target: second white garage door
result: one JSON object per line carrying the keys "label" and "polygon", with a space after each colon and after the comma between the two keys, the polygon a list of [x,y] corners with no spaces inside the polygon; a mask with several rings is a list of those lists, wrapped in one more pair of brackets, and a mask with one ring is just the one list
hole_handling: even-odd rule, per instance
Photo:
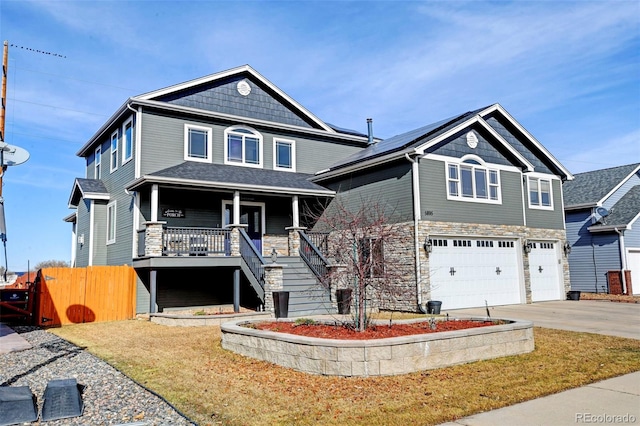
{"label": "second white garage door", "polygon": [[431,286],[431,299],[442,301],[442,310],[484,306],[485,302],[490,306],[522,303],[522,294],[520,282],[520,264],[518,258],[518,245],[515,240],[487,239],[471,239],[470,238],[431,238],[432,250],[429,256],[429,270]]}
{"label": "second white garage door", "polygon": [[541,301],[558,300],[564,299],[563,288],[560,276],[559,255],[558,244],[554,242],[545,242],[540,241],[531,243],[532,248],[529,254],[529,265],[531,288],[531,298],[533,302]]}

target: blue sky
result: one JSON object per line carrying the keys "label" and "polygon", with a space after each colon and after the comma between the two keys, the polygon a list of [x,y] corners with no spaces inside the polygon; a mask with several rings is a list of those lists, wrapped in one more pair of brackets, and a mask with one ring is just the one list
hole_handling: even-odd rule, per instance
{"label": "blue sky", "polygon": [[333,124],[366,132],[366,118],[373,117],[375,136],[386,138],[463,112],[499,102],[573,174],[640,161],[640,2],[636,1],[490,1],[433,1],[417,2],[333,1],[318,2],[182,1],[1,1],[0,6],[0,39],[10,42],[5,142],[27,149],[32,156],[27,163],[9,168],[4,177],[9,269],[19,271],[46,259],[70,260],[71,226],[61,220],[70,213],[68,202],[74,178],[84,176],[84,160],[74,154],[128,97],[242,65],[247,63],[323,120]]}

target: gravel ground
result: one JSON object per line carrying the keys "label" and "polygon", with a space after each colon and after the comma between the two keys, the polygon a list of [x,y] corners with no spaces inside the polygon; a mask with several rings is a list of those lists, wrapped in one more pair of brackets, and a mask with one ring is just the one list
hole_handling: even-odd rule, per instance
{"label": "gravel ground", "polygon": [[52,334],[35,327],[11,327],[34,347],[27,350],[0,355],[0,386],[29,386],[32,392],[37,398],[39,415],[41,411],[44,391],[48,382],[53,379],[66,379],[75,378],[82,390],[84,409],[82,416],[45,422],[39,421],[31,424],[38,425],[119,425],[125,424],[146,425],[194,425],[165,401],[136,383],[103,361],[78,347]]}

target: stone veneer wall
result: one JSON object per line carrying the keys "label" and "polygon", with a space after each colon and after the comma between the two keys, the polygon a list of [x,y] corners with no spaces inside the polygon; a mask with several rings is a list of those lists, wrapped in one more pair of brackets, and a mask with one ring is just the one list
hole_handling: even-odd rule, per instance
{"label": "stone veneer wall", "polygon": [[323,375],[368,377],[404,374],[481,360],[526,353],[534,351],[533,323],[526,321],[515,321],[508,324],[454,331],[372,340],[344,340],[322,339],[258,330],[242,326],[246,321],[225,322],[222,326],[222,347],[240,354],[304,372]]}
{"label": "stone veneer wall", "polygon": [[[392,242],[387,242],[384,247],[385,263],[393,266],[395,276],[387,289],[393,291],[391,295],[382,291],[381,287],[375,288],[370,293],[368,307],[372,309],[387,309],[391,310],[415,312],[419,311],[416,279],[413,222],[407,222],[394,225],[397,229]],[[420,221],[418,226],[420,289],[423,303],[431,299],[429,269],[429,259],[422,245],[428,236],[459,236],[505,238],[518,238],[521,244],[525,239],[555,241],[559,246],[559,251],[566,240],[565,230],[534,228],[522,226],[457,223],[426,221]],[[523,262],[526,302],[531,304],[531,295],[529,269],[529,257],[521,251]],[[568,260],[561,250],[562,265],[565,293],[570,290],[569,269]]]}

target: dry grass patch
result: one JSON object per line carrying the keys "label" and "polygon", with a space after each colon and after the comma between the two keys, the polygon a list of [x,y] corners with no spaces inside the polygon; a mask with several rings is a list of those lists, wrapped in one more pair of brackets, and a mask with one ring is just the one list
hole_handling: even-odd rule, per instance
{"label": "dry grass patch", "polygon": [[368,424],[373,425],[437,424],[483,411],[497,408],[627,373],[640,370],[640,341],[601,335],[535,328],[536,350],[529,354],[392,377],[352,378],[313,376],[242,356],[222,349],[220,341],[220,328],[215,326],[187,328],[162,326],[143,321],[120,322],[72,325],[52,330],[55,334],[89,350],[134,379],[162,395],[184,413],[201,425],[225,424],[232,425],[296,424],[309,425],[320,423],[326,425]]}

